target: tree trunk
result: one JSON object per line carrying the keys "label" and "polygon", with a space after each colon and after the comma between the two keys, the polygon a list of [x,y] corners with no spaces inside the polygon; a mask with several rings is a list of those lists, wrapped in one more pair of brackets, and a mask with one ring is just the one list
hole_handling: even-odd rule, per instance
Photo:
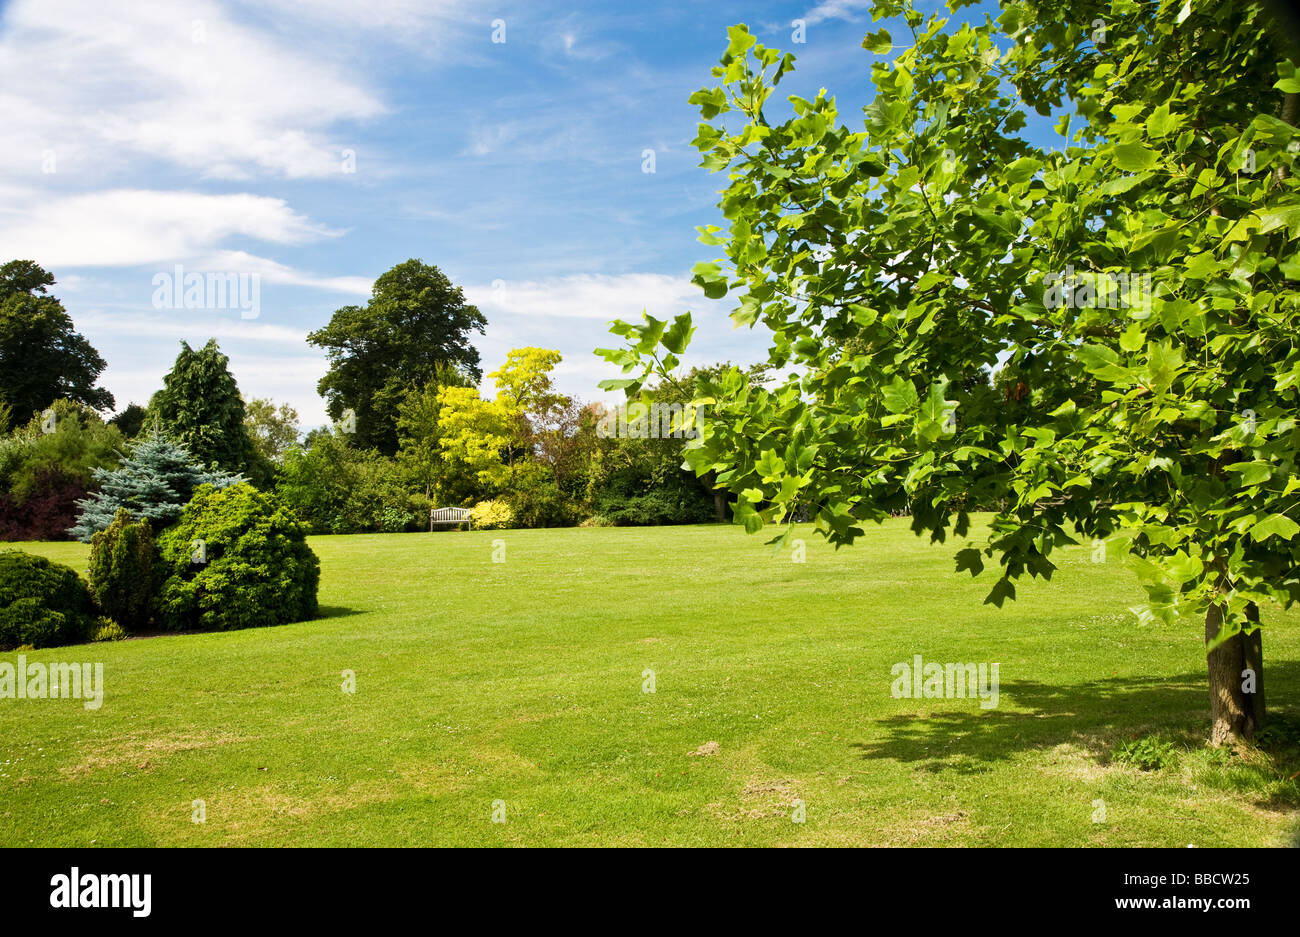
{"label": "tree trunk", "polygon": [[716,473],[711,471],[700,478],[701,483],[712,494],[716,522],[721,523],[727,523],[727,491],[713,487],[716,481]]}
{"label": "tree trunk", "polygon": [[713,496],[715,515],[717,522],[724,523],[727,521],[727,502],[726,493],[720,490],[714,490]]}
{"label": "tree trunk", "polygon": [[[1211,743],[1216,747],[1252,738],[1262,722],[1264,703],[1262,687],[1262,636],[1258,627],[1251,635],[1241,631],[1207,653],[1212,723]],[[1222,609],[1212,604],[1207,611],[1205,632],[1207,643],[1217,635],[1222,623]],[[1249,621],[1258,623],[1258,608],[1252,603],[1245,612]],[[1246,669],[1253,670],[1255,692],[1245,692],[1250,686]]]}
{"label": "tree trunk", "polygon": [[[1262,630],[1257,627],[1252,634],[1241,634],[1245,667],[1253,671],[1255,683],[1252,700],[1253,727],[1256,732],[1263,726],[1266,712],[1263,677]],[[1258,627],[1259,621],[1259,609],[1254,602],[1246,607],[1246,618]]]}

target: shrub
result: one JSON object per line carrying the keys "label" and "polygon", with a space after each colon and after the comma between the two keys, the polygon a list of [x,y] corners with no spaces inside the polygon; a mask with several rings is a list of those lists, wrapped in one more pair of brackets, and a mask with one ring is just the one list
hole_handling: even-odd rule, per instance
{"label": "shrub", "polygon": [[280,624],[315,617],[320,563],[304,539],[308,528],[272,496],[244,482],[224,489],[201,486],[177,523],[158,539],[164,580],[158,599],[155,620],[167,630],[222,630]]}
{"label": "shrub", "polygon": [[0,441],[0,540],[51,540],[67,538],[67,529],[76,519],[78,498],[84,498],[92,488],[94,470],[115,467],[124,440],[117,428],[104,424],[96,413],[83,405],[60,399]]}
{"label": "shrub", "polygon": [[97,643],[123,640],[128,636],[125,630],[116,622],[101,616],[96,622],[94,632],[90,640]]}
{"label": "shrub", "polygon": [[74,523],[77,511],[76,502],[88,494],[88,483],[62,466],[51,465],[38,468],[22,496],[16,491],[9,491],[0,497],[0,540],[63,540],[68,538],[67,529]]}
{"label": "shrub", "polygon": [[387,507],[383,509],[380,521],[380,528],[383,533],[402,532],[408,529],[415,518],[414,514],[399,508]]}
{"label": "shrub", "polygon": [[0,552],[0,651],[28,645],[34,648],[55,646],[83,640],[93,627],[93,607],[88,588],[73,569],[27,553],[12,550]]}
{"label": "shrub", "polygon": [[97,469],[93,475],[101,490],[89,498],[76,502],[81,511],[76,526],[67,531],[82,542],[89,542],[93,534],[108,527],[122,507],[128,509],[133,515],[148,519],[158,528],[165,527],[177,518],[197,487],[205,484],[224,487],[243,481],[243,477],[214,470],[205,470],[186,449],[171,442],[161,434],[153,433],[137,445],[117,471]]}
{"label": "shrub", "polygon": [[[342,435],[322,433],[313,437],[309,448],[294,447],[286,453],[277,478],[275,493],[313,532],[338,534],[387,530],[403,511],[410,514],[410,496],[399,481],[395,462],[376,451],[353,448]],[[415,522],[414,514],[407,523]]]}
{"label": "shrub", "polygon": [[514,520],[512,509],[506,502],[498,500],[490,500],[477,503],[471,508],[470,519],[474,528],[488,530],[510,528]]}
{"label": "shrub", "polygon": [[597,514],[586,518],[580,522],[579,527],[587,528],[598,527],[609,527],[616,526],[612,520],[602,515]]}
{"label": "shrub", "polygon": [[157,583],[156,553],[150,525],[147,520],[134,521],[129,510],[120,507],[113,522],[107,529],[94,534],[91,543],[89,574],[90,591],[100,610],[128,632],[146,628],[150,622]]}
{"label": "shrub", "polygon": [[508,499],[517,527],[537,528],[571,526],[576,520],[574,507],[553,480],[544,480],[527,485],[509,494]]}
{"label": "shrub", "polygon": [[614,492],[603,493],[598,502],[599,513],[617,525],[652,525],[698,523],[713,519],[713,510],[711,500],[704,497],[702,492],[679,489],[653,489],[642,494],[630,495]]}

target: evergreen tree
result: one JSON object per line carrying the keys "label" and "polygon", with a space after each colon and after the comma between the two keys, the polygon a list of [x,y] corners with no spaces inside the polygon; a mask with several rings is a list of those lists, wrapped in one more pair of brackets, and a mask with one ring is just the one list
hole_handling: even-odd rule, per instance
{"label": "evergreen tree", "polygon": [[202,465],[215,466],[229,472],[239,472],[247,468],[251,447],[245,427],[245,406],[235,380],[228,367],[229,358],[221,352],[215,340],[211,339],[204,347],[196,351],[184,342],[172,370],[164,379],[164,388],[156,394],[151,402],[151,409],[161,425],[162,431],[190,452]]}
{"label": "evergreen tree", "polygon": [[205,470],[185,448],[172,442],[160,433],[154,432],[136,446],[131,455],[124,458],[122,467],[114,471],[97,469],[93,476],[101,488],[96,494],[76,502],[81,511],[77,524],[67,531],[77,539],[87,543],[95,533],[110,526],[119,509],[127,509],[134,518],[147,518],[154,529],[160,530],[174,521],[200,485],[209,484],[221,488],[244,481],[243,477],[218,470]]}

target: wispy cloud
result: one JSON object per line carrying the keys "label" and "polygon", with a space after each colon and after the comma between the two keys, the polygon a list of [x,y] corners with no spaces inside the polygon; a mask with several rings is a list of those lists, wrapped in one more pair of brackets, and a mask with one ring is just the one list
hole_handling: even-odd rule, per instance
{"label": "wispy cloud", "polygon": [[373,278],[361,276],[324,276],[292,268],[265,258],[254,256],[242,251],[220,251],[206,257],[201,257],[195,264],[196,269],[214,271],[232,271],[257,275],[263,283],[290,286],[298,286],[327,291],[365,296],[370,295],[373,287]]}
{"label": "wispy cloud", "polygon": [[330,62],[300,54],[291,43],[234,19],[225,8],[207,0],[175,0],[166,4],[106,3],[89,0],[19,0],[4,8],[0,40],[0,111],[6,114],[10,169],[39,173],[43,154],[54,153],[59,173],[97,174],[133,157],[160,160],[216,177],[243,178],[256,171],[297,177],[341,174],[341,144],[330,135],[337,122],[371,119],[386,111],[377,93]]}
{"label": "wispy cloud", "polygon": [[606,320],[617,318],[638,318],[644,309],[660,317],[671,310],[680,310],[684,302],[701,296],[699,289],[686,278],[661,274],[634,273],[615,276],[583,274],[538,281],[512,282],[504,279],[488,285],[473,286],[466,289],[466,296],[491,318],[493,313],[504,313],[536,320],[583,318]]}
{"label": "wispy cloud", "polygon": [[807,25],[812,25],[834,19],[840,19],[854,21],[861,19],[861,14],[873,6],[872,0],[825,0],[809,10],[802,17]]}
{"label": "wispy cloud", "polygon": [[341,232],[313,222],[289,208],[284,200],[247,194],[213,195],[189,191],[160,191],[121,189],[47,199],[10,192],[13,201],[3,210],[4,224],[0,228],[0,257],[33,257],[46,266],[130,266],[187,259],[219,248],[225,239],[238,236],[271,243],[293,245],[338,236]]}

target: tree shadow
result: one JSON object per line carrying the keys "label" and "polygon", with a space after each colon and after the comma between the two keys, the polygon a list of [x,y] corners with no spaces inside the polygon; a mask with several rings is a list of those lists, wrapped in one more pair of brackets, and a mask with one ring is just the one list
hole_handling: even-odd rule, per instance
{"label": "tree shadow", "polygon": [[[1198,672],[1160,678],[1119,677],[1072,685],[1049,684],[1031,681],[1002,681],[999,690],[1001,705],[995,710],[980,710],[976,700],[967,700],[968,709],[934,709],[927,714],[903,713],[873,723],[884,730],[883,737],[851,744],[866,758],[892,759],[931,772],[981,773],[1021,752],[1048,749],[1066,743],[1084,747],[1093,757],[1107,757],[1118,738],[1143,736],[1158,731],[1183,737],[1189,743],[1208,738],[1210,726],[1207,674]],[[1300,662],[1265,662],[1264,685],[1270,711],[1265,723],[1294,724],[1300,711],[1292,701],[1300,699]],[[909,700],[900,702],[915,708],[953,705],[947,700]],[[1026,711],[1009,711],[1008,702]]]}
{"label": "tree shadow", "polygon": [[353,609],[349,607],[320,605],[315,620],[331,618],[345,617],[362,614],[362,610]]}

